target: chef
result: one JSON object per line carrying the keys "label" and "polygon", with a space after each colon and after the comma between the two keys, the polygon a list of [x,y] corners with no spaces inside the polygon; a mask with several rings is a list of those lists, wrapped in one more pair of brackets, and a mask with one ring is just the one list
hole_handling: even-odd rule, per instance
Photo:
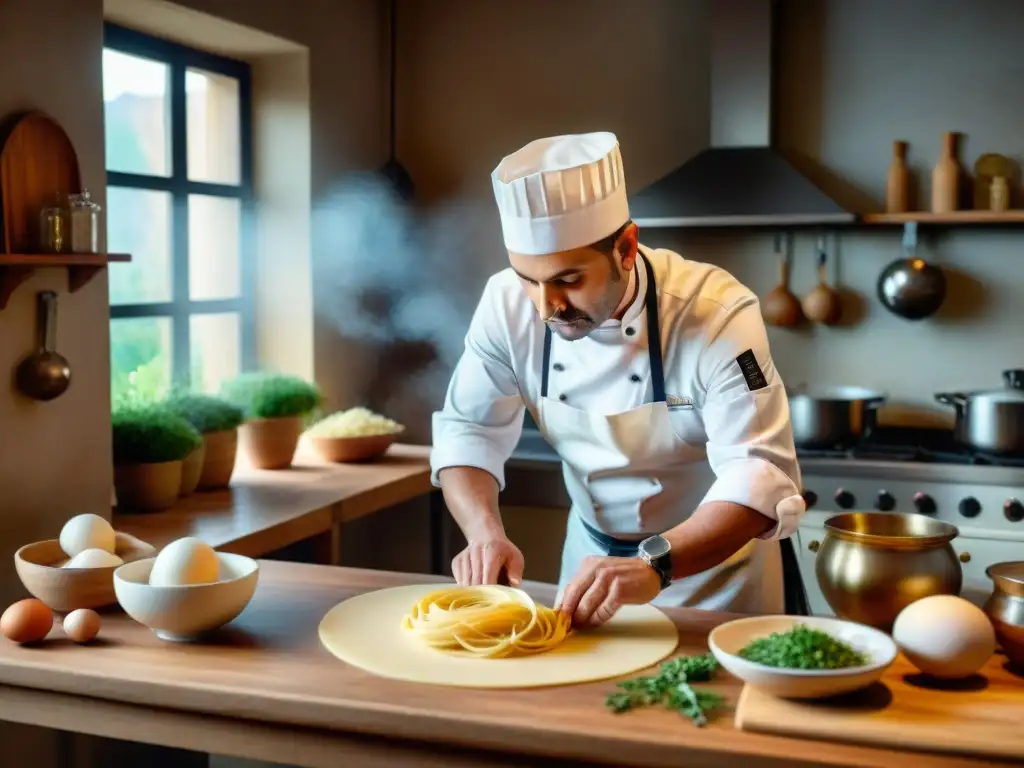
{"label": "chef", "polygon": [[[491,176],[510,266],[489,278],[474,314],[442,408],[433,418],[432,479],[469,543],[451,563],[458,584],[494,584],[503,572],[514,586],[523,578],[524,555],[506,535],[497,505],[506,463],[520,439],[525,408],[560,458],[571,503],[561,562],[558,604],[578,626],[603,624],[624,604],[647,603],[749,613],[784,612],[780,540],[791,535],[805,509],[783,381],[773,363],[757,297],[724,269],[638,244],[638,226],[630,220],[622,158],[615,134],[601,132],[539,139],[503,159]],[[700,484],[701,465],[709,464],[715,479]]]}

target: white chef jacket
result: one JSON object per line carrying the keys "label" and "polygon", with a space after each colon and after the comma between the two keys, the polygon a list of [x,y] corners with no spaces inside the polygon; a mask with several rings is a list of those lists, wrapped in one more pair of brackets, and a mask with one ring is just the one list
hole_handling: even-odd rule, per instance
{"label": "white chef jacket", "polygon": [[[800,479],[784,383],[773,363],[757,297],[723,268],[686,259],[670,250],[641,247],[655,273],[668,403],[692,403],[693,407],[669,411],[675,428],[704,436],[706,457],[717,478],[700,503],[727,501],[747,506],[778,522],[761,539],[788,538],[796,529],[804,507],[779,502],[800,493]],[[446,467],[467,466],[485,470],[495,477],[501,490],[505,487],[504,467],[521,437],[524,407],[536,418],[541,389],[544,324],[513,270],[509,267],[489,278],[466,335],[465,348],[450,381],[443,409],[433,415],[432,483],[439,488],[438,472]],[[646,285],[645,269],[635,267],[629,279],[639,283],[634,299],[620,320],[608,320],[582,340],[566,341],[553,333],[548,394],[577,408],[617,414],[651,401],[652,391],[644,305]],[[744,352],[752,353],[765,379],[750,386],[738,359]]]}

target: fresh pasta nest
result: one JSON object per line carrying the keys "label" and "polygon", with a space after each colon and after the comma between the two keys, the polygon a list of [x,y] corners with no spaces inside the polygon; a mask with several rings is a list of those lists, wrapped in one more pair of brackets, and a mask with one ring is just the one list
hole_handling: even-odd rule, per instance
{"label": "fresh pasta nest", "polygon": [[438,590],[422,596],[403,619],[402,627],[428,646],[444,651],[465,651],[477,657],[495,658],[543,653],[559,645],[570,633],[570,620],[560,612],[536,602],[521,589],[503,586],[472,586]]}

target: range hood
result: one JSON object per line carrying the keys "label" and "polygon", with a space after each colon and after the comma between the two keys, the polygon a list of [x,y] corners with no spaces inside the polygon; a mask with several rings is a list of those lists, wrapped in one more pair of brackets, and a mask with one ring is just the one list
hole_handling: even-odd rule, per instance
{"label": "range hood", "polygon": [[711,146],[629,199],[632,218],[640,227],[719,227],[804,225],[850,223],[858,219],[803,175],[772,146],[773,22],[773,0],[714,0],[711,4]]}

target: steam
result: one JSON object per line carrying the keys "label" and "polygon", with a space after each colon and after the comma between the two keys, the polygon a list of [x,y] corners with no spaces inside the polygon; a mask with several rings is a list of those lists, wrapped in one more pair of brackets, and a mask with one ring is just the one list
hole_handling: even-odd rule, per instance
{"label": "steam", "polygon": [[507,264],[494,207],[478,199],[460,199],[428,207],[404,204],[378,175],[351,175],[315,207],[313,221],[317,251],[312,264],[318,319],[335,330],[347,351],[338,353],[336,376],[343,376],[361,402],[341,403],[341,407],[364,405],[405,423],[414,437],[430,440],[430,413],[441,406],[452,370],[463,350],[465,333],[487,277]]}

